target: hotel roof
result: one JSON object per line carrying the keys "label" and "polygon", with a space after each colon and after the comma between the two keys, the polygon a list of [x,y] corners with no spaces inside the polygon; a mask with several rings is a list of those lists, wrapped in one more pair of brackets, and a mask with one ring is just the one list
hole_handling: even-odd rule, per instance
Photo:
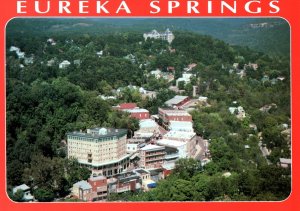
{"label": "hotel roof", "polygon": [[105,138],[112,137],[116,136],[119,137],[123,136],[127,134],[127,129],[123,129],[105,128],[94,128],[90,129],[87,129],[87,132],[74,131],[72,132],[67,133],[67,136],[73,136],[89,138],[94,139],[100,139]]}

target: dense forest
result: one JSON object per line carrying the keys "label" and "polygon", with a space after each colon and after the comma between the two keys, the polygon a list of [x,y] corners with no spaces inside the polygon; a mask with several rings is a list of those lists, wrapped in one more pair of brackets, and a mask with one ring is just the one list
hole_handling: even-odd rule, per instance
{"label": "dense forest", "polygon": [[[290,137],[283,130],[290,127],[290,75],[289,54],[272,56],[244,47],[231,45],[207,35],[184,31],[174,31],[175,38],[171,45],[161,40],[144,40],[141,32],[130,29],[120,32],[112,27],[109,32],[99,28],[98,34],[82,30],[72,31],[75,20],[53,20],[52,30],[61,21],[57,28],[61,29],[48,34],[48,20],[34,20],[38,25],[31,24],[34,31],[23,28],[24,20],[9,22],[7,29],[6,82],[7,179],[8,191],[14,186],[24,183],[36,188],[35,193],[39,201],[50,201],[56,198],[66,196],[71,185],[76,181],[87,178],[89,171],[72,161],[66,159],[65,133],[70,131],[84,129],[95,126],[126,128],[133,132],[138,129],[138,121],[129,117],[128,114],[113,110],[112,106],[122,102],[135,102],[141,107],[148,109],[151,114],[156,114],[158,107],[163,106],[164,102],[176,94],[167,88],[174,84],[162,78],[158,79],[148,73],[152,70],[159,68],[165,73],[170,65],[175,68],[175,79],[179,78],[187,65],[194,62],[198,65],[191,71],[195,75],[190,83],[183,85],[184,95],[192,96],[192,86],[198,86],[201,96],[208,96],[210,107],[199,106],[191,112],[196,133],[209,140],[212,161],[202,168],[196,160],[179,160],[173,173],[166,179],[159,182],[157,188],[147,193],[112,195],[109,200],[159,201],[264,200],[283,200],[289,195],[291,183],[290,169],[278,167],[279,158],[290,158]],[[142,86],[148,90],[157,92],[157,99],[145,98],[132,86]],[[247,117],[241,120],[227,110],[231,106],[243,106]],[[257,70],[246,66],[244,78],[237,74],[232,65],[238,63],[240,70],[250,62],[259,64]],[[121,87],[123,88],[122,94],[116,99],[102,100],[99,95],[111,96]],[[259,148],[259,141],[272,152],[266,157],[263,156]],[[25,58],[19,58],[15,52],[10,50],[10,46],[15,46],[25,53]],[[66,68],[59,68],[59,63],[67,59],[71,64]],[[56,42],[54,46],[48,41],[50,37]],[[228,171],[232,176],[226,177],[222,175]],[[130,54],[134,55],[134,60],[127,59]],[[259,109],[270,105],[270,109],[264,110]],[[31,62],[25,61],[27,57],[33,58]],[[106,22],[104,29],[109,28],[110,24]],[[31,19],[26,19],[26,25],[30,24]],[[102,50],[101,56],[96,54]],[[62,31],[61,25],[66,26]]]}
{"label": "dense forest", "polygon": [[14,19],[7,24],[12,26],[6,31],[9,37],[19,33],[25,34],[34,32],[39,34],[43,34],[47,36],[52,36],[56,34],[82,33],[93,34],[107,34],[133,32],[139,32],[141,33],[155,29],[162,31],[169,27],[172,31],[188,31],[200,34],[206,34],[218,39],[220,39],[232,45],[247,46],[254,50],[266,53],[272,56],[279,55],[283,56],[290,54],[290,30],[289,23],[283,19],[279,18],[189,18],[161,18],[157,19],[145,18],[126,18],[122,19],[116,18],[83,18],[79,21],[76,19],[57,19]]}

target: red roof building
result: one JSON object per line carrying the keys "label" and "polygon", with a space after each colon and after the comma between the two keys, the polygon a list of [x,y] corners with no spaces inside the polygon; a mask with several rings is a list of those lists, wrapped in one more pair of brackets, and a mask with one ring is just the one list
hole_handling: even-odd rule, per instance
{"label": "red roof building", "polygon": [[119,109],[121,110],[126,109],[133,109],[137,107],[136,103],[123,103],[119,105]]}

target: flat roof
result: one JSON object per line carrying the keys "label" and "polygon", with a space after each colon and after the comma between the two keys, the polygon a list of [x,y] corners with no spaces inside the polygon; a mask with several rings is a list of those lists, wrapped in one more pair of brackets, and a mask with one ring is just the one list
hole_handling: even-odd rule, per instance
{"label": "flat roof", "polygon": [[292,164],[291,163],[291,159],[284,158],[280,158],[280,163]]}
{"label": "flat roof", "polygon": [[188,96],[184,96],[176,95],[176,96],[169,100],[165,102],[165,104],[170,105],[177,104],[181,102],[187,98],[188,98]]}
{"label": "flat roof", "polygon": [[133,170],[141,174],[150,174],[150,172],[144,169],[136,169],[138,170]]}
{"label": "flat roof", "polygon": [[[105,128],[100,128],[96,127],[96,128],[87,129],[87,132],[89,129],[89,133],[85,132],[75,131],[67,133],[67,136],[75,136],[88,138],[95,139],[99,139],[111,137],[115,136],[119,137],[123,136],[127,134],[127,129],[123,129]],[[100,132],[103,131],[103,133]]]}
{"label": "flat roof", "polygon": [[135,113],[146,112],[150,112],[146,109],[142,108],[136,108],[132,109],[124,109],[122,110],[130,113]]}
{"label": "flat roof", "polygon": [[190,121],[170,121],[169,127],[193,127],[193,123]]}
{"label": "flat roof", "polygon": [[186,142],[184,142],[173,140],[163,139],[161,139],[157,141],[158,144],[171,147],[180,147],[186,145]]}
{"label": "flat roof", "polygon": [[179,131],[170,131],[163,136],[165,138],[169,138],[184,139],[189,139],[193,138],[196,134],[195,132],[191,132]]}
{"label": "flat roof", "polygon": [[99,180],[108,179],[106,177],[101,175],[101,176],[94,177],[90,177],[89,180],[91,181],[95,181]]}
{"label": "flat roof", "polygon": [[139,150],[145,150],[143,151],[148,150],[156,150],[165,149],[165,147],[163,146],[161,146],[149,144],[150,145],[147,145]]}
{"label": "flat roof", "polygon": [[154,120],[150,119],[143,119],[145,120],[140,120],[139,123],[140,128],[143,128],[156,127],[158,126],[156,122]]}

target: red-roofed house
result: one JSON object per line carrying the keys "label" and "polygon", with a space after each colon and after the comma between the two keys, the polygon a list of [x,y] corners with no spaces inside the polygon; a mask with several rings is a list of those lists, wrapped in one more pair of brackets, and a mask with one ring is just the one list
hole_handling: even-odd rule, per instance
{"label": "red-roofed house", "polygon": [[136,103],[123,103],[119,105],[119,109],[123,110],[124,109],[133,109],[137,107]]}

